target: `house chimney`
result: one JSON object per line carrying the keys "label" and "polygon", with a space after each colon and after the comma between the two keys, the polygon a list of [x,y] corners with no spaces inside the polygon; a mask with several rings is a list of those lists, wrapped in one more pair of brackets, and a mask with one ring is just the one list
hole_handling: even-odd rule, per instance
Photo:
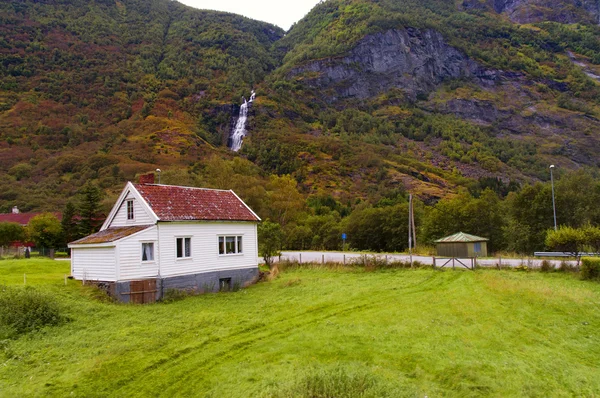
{"label": "house chimney", "polygon": [[142,184],[154,184],[155,182],[155,175],[152,173],[148,173],[150,174],[141,175],[139,178],[139,183]]}
{"label": "house chimney", "polygon": [[15,214],[19,214],[20,212],[17,206],[14,206],[12,209],[12,213]]}

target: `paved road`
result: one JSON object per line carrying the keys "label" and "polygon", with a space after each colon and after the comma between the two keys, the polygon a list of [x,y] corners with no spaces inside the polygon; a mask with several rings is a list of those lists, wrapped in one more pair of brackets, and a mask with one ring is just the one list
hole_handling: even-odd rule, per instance
{"label": "paved road", "polygon": [[[345,253],[341,252],[287,251],[283,251],[281,256],[281,260],[286,260],[306,262],[326,262],[349,263],[353,261],[360,261],[365,254],[353,253],[349,252]],[[516,267],[522,265],[526,265],[531,268],[539,268],[543,259],[535,258],[510,259],[502,258],[482,258],[477,260],[477,264],[484,267],[496,267],[501,262],[502,266],[507,266]],[[437,267],[452,267],[453,263],[451,259],[438,257],[426,256],[413,256],[413,260],[428,265],[433,265],[434,261]],[[410,257],[405,254],[366,254],[366,256],[371,257],[375,256],[381,260],[394,261],[410,261]],[[471,259],[461,259],[454,261],[454,266],[458,268],[463,268],[462,263],[470,267],[471,265]],[[562,260],[548,260],[558,269]],[[566,261],[574,266],[577,261]]]}

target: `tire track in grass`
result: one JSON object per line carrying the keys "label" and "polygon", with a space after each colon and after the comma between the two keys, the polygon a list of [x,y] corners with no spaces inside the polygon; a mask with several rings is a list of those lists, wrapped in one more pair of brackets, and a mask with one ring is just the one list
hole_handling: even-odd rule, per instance
{"label": "tire track in grass", "polygon": [[[393,286],[380,290],[377,296],[361,298],[361,302],[356,304],[356,297],[350,300],[328,303],[301,312],[291,317],[282,318],[269,323],[237,330],[223,337],[208,339],[198,344],[180,349],[175,351],[166,358],[162,358],[141,369],[134,374],[119,380],[115,384],[106,386],[108,394],[118,396],[128,392],[139,393],[144,389],[139,386],[148,385],[152,386],[151,382],[161,378],[165,380],[161,394],[170,394],[182,393],[181,386],[194,386],[207,380],[207,371],[235,358],[239,361],[248,356],[247,352],[260,342],[287,335],[291,332],[301,330],[334,317],[341,316],[345,314],[368,310],[386,303],[390,303],[390,299],[399,294],[413,294],[445,287],[452,284],[458,279],[464,277],[463,273],[456,272],[450,275],[436,272],[417,282],[404,286]],[[165,377],[164,373],[175,375],[172,377]],[[370,293],[366,290],[362,295]],[[184,377],[176,377],[183,373]]]}
{"label": "tire track in grass", "polygon": [[[435,287],[451,284],[462,275],[455,273],[450,280],[441,277],[437,273],[409,286],[387,288],[381,291],[389,294],[383,296],[379,294],[377,297],[357,305],[350,301],[334,303],[314,308],[299,314],[293,318],[302,318],[300,322],[289,324],[290,317],[264,326],[252,335],[237,341],[228,341],[232,337],[240,333],[234,333],[221,340],[230,344],[205,358],[184,358],[200,363],[192,367],[197,370],[209,370],[235,357],[241,359],[240,355],[252,348],[252,345],[265,340],[275,338],[282,335],[287,335],[291,332],[312,326],[316,323],[348,313],[367,310],[390,302],[390,297],[396,296],[399,290],[403,290],[403,294],[412,294],[424,291],[423,286],[429,287],[425,290],[431,290]],[[193,377],[197,380],[202,380],[206,378],[195,374],[189,374],[188,376],[178,380],[177,385],[189,385],[188,380]],[[324,310],[328,311],[311,318],[307,319],[307,314],[313,314]],[[284,322],[289,326],[281,328],[274,327]],[[171,368],[178,366],[178,363],[168,362]],[[179,391],[173,384],[171,387]],[[193,357],[194,352],[189,355]],[[428,286],[435,283],[435,286]],[[189,367],[188,363],[184,364]]]}

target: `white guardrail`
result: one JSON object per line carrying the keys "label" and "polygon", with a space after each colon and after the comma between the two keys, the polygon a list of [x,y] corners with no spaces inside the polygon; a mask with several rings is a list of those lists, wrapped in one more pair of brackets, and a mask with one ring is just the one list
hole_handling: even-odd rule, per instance
{"label": "white guardrail", "polygon": [[[534,252],[534,256],[539,257],[576,257],[576,253],[570,252]],[[600,253],[591,253],[583,252],[578,254],[580,257],[595,256],[600,256]]]}

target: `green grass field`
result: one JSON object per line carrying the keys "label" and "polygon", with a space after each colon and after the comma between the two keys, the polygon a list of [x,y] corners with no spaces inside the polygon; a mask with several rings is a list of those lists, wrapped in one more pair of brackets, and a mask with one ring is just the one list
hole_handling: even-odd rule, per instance
{"label": "green grass field", "polygon": [[55,295],[71,322],[0,343],[0,396],[154,396],[263,397],[496,396],[600,396],[600,283],[579,281],[575,275],[490,270],[468,271],[398,270],[367,272],[363,270],[299,269],[284,271],[277,280],[256,285],[242,291],[191,297],[174,303],[139,306],[116,304],[100,300],[94,290],[71,280],[65,287],[63,277],[70,263],[47,260],[9,260],[0,262],[0,284],[20,285],[26,272],[29,284]]}

